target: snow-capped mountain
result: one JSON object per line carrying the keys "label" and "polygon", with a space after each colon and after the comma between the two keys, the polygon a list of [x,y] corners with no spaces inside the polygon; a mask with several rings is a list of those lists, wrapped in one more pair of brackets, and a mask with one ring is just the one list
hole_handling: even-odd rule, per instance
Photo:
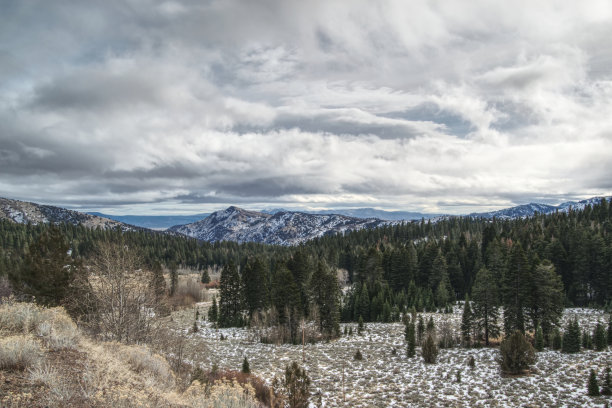
{"label": "snow-capped mountain", "polygon": [[132,230],[136,230],[139,228],[106,218],[48,205],[42,205],[34,203],[2,198],[0,196],[0,219],[7,219],[13,222],[25,224],[28,223],[34,224],[45,223],[68,223],[76,225],[81,224],[87,227],[92,228],[112,229],[118,227],[125,231]]}
{"label": "snow-capped mountain", "polygon": [[[532,216],[536,213],[543,214],[549,214],[557,211],[562,212],[566,212],[571,209],[576,210],[582,210],[588,205],[592,205],[601,202],[603,197],[595,197],[576,202],[572,201],[563,203],[556,206],[545,204],[534,203],[526,204],[495,211],[479,213],[473,213],[469,215],[470,217],[481,218],[490,218],[511,219],[522,218]],[[612,197],[605,197],[609,202]]]}
{"label": "snow-capped mountain", "polygon": [[[436,218],[442,214],[425,213],[402,211],[398,211],[380,210],[372,208],[339,208],[337,209],[320,210],[298,211],[310,214],[315,214],[326,215],[335,214],[358,218],[373,218],[390,221],[407,221]],[[286,212],[292,210],[273,208],[275,209],[270,209],[262,210],[262,212],[269,214],[274,214],[280,212]]]}
{"label": "snow-capped mountain", "polygon": [[225,210],[216,212],[200,221],[190,224],[174,226],[168,230],[206,241],[226,241],[246,242],[250,241],[281,245],[295,245],[308,240],[330,234],[342,233],[367,228],[372,228],[388,224],[390,222],[377,219],[362,219],[335,214],[321,215],[284,211],[271,214],[241,209],[233,206]]}

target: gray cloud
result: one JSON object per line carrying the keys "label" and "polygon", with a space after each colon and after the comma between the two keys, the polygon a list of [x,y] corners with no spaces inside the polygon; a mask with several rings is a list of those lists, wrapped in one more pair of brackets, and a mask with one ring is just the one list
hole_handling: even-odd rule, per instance
{"label": "gray cloud", "polygon": [[143,0],[77,3],[59,0],[52,4],[30,1],[6,1],[0,23],[0,125],[0,191],[6,196],[49,203],[119,208],[132,213],[157,209],[198,212],[231,203],[255,207],[263,203],[299,207],[367,206],[440,212],[535,201],[551,203],[611,192],[612,156],[612,88],[611,61],[612,7],[604,1],[583,5],[573,2],[544,1],[538,4],[478,1],[467,4],[349,2],[237,1],[212,2]]}

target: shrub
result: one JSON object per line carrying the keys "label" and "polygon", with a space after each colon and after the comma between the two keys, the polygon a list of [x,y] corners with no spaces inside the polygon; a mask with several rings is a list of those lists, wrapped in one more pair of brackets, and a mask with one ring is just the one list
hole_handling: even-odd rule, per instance
{"label": "shrub", "polygon": [[242,373],[249,374],[250,374],[250,368],[249,363],[246,357],[245,356],[242,365]]}
{"label": "shrub", "polygon": [[236,407],[253,408],[258,408],[261,406],[254,397],[255,392],[249,384],[242,384],[235,381],[231,381],[226,378],[215,383],[209,388],[197,381],[191,384],[184,394],[187,397],[191,407],[198,408],[232,408]]}
{"label": "shrub", "polygon": [[156,354],[152,353],[150,349],[144,346],[123,346],[122,351],[122,355],[133,371],[141,375],[145,375],[154,380],[156,384],[160,385],[166,388],[174,387],[175,381],[174,375],[167,360]]}
{"label": "shrub", "polygon": [[20,370],[28,368],[39,362],[42,357],[41,349],[39,343],[27,335],[16,335],[0,339],[0,369],[18,369]]}
{"label": "shrub", "polygon": [[529,368],[529,366],[535,363],[535,352],[532,346],[521,332],[517,330],[510,336],[503,340],[500,346],[501,359],[500,360],[502,371],[509,374],[520,374]]}
{"label": "shrub", "polygon": [[435,364],[437,359],[438,353],[438,348],[436,345],[435,337],[433,333],[429,332],[422,346],[422,353],[425,363],[431,364]]}
{"label": "shrub", "polygon": [[245,390],[247,385],[255,392],[252,394],[263,406],[271,406],[271,395],[273,394],[273,390],[265,384],[263,380],[255,375],[243,373],[239,371],[223,370],[219,370],[214,364],[213,367],[210,371],[205,372],[200,369],[196,369],[192,374],[192,382],[195,381],[201,384],[211,386],[220,382],[228,382],[232,384],[240,384]]}
{"label": "shrub", "polygon": [[363,360],[363,357],[361,352],[359,349],[355,352],[354,356],[354,360]]}

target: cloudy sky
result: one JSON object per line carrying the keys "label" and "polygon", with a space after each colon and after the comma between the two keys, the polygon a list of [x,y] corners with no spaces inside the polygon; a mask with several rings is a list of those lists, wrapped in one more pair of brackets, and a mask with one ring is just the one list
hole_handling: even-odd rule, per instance
{"label": "cloudy sky", "polygon": [[612,1],[596,1],[357,1],[202,1],[104,0],[99,2],[4,0],[0,3],[0,196],[118,214],[194,213],[211,211],[232,204],[249,208],[313,208],[366,207],[452,213],[499,208],[533,201],[551,203],[612,193]]}

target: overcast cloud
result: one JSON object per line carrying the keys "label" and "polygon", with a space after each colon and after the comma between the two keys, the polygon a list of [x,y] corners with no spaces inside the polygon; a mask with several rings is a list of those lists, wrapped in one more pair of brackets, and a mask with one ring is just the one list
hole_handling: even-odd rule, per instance
{"label": "overcast cloud", "polygon": [[232,204],[248,207],[370,207],[452,213],[497,208],[534,201],[552,203],[612,193],[612,2],[600,1],[302,1],[199,1],[106,0],[97,2],[7,0],[0,2],[0,196],[71,207],[120,213],[189,213],[210,211]]}

